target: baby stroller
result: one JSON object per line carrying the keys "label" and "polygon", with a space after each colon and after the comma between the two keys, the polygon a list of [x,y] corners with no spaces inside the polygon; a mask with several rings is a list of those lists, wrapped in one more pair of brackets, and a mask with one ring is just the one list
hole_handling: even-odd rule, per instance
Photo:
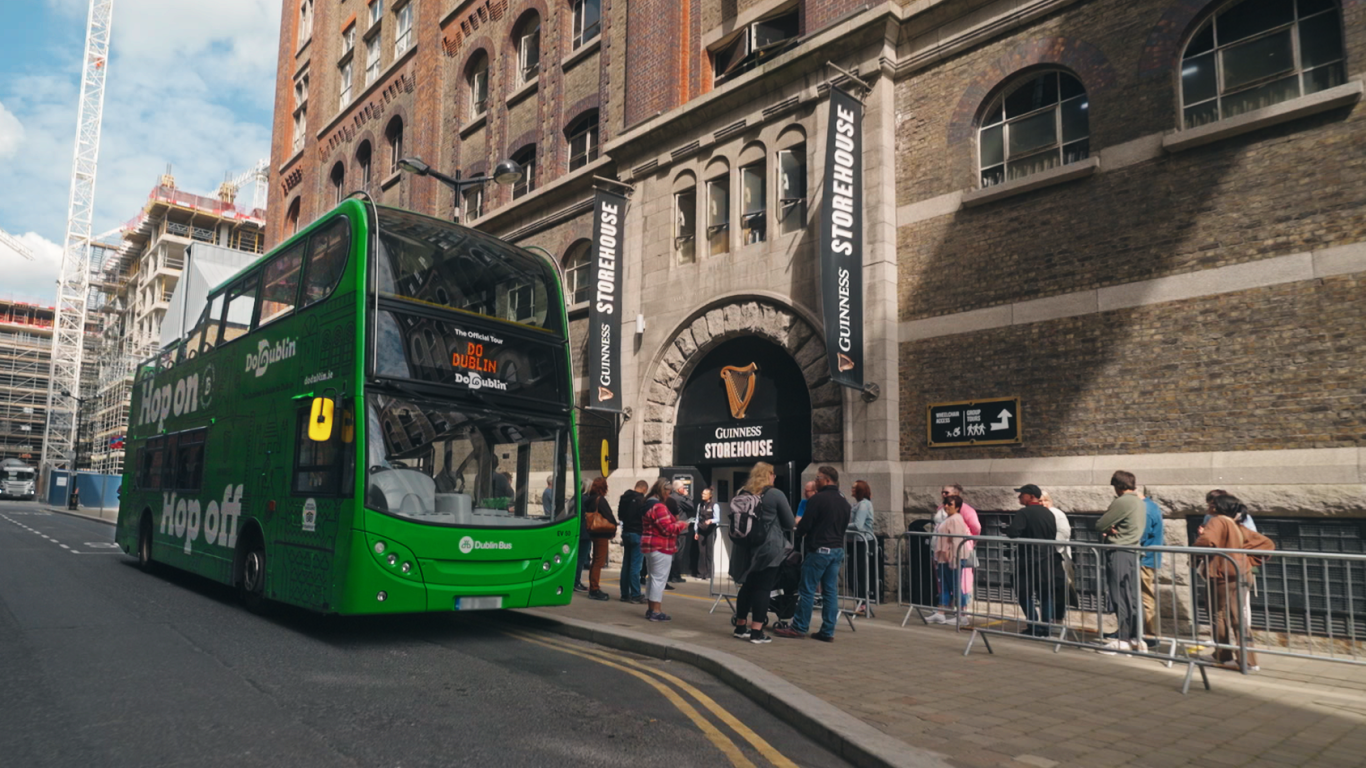
{"label": "baby stroller", "polygon": [[794,548],[788,553],[780,567],[777,581],[771,594],[770,610],[778,616],[773,628],[788,628],[798,606],[802,567],[802,553]]}

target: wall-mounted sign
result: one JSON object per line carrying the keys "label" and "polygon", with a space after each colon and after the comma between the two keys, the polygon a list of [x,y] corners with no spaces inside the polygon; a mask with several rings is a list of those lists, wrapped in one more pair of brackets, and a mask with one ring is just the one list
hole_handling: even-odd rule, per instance
{"label": "wall-mounted sign", "polygon": [[864,389],[862,244],[863,246],[862,102],[837,87],[831,87],[820,222],[820,279],[822,286],[822,308],[831,380],[838,384],[860,390]]}
{"label": "wall-mounted sign", "polygon": [[620,263],[621,229],[627,202],[625,196],[599,189],[595,192],[595,211],[589,287],[589,342],[585,368],[588,374],[588,409],[618,413],[623,412],[620,357],[623,347],[621,338],[622,286]]}
{"label": "wall-mounted sign", "polygon": [[982,446],[987,445],[1014,444],[1022,442],[1022,427],[1020,421],[1020,401],[1019,397],[931,404],[928,406],[927,423],[928,447]]}
{"label": "wall-mounted sign", "polygon": [[749,404],[754,394],[757,382],[757,366],[754,362],[742,367],[732,366],[724,366],[720,372],[726,391],[731,414],[736,419],[744,419]]}

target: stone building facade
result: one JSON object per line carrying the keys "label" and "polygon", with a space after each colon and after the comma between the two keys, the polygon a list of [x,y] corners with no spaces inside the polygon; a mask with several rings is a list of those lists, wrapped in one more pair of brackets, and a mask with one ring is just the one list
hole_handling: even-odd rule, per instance
{"label": "stone building facade", "polygon": [[[585,285],[594,176],[631,185],[625,226],[624,421],[615,486],[671,466],[699,466],[707,482],[732,488],[745,461],[713,459],[698,437],[727,419],[717,367],[759,360],[783,439],[775,459],[795,479],[823,462],[870,482],[883,531],[904,531],[904,518],[932,511],[942,483],[960,481],[979,510],[1012,510],[1016,484],[1038,482],[1069,512],[1102,511],[1112,470],[1128,468],[1174,518],[1202,511],[1205,490],[1227,487],[1263,516],[1366,518],[1366,302],[1366,110],[1360,104],[1366,47],[1364,0],[1269,1],[1252,22],[1240,3],[1199,0],[910,0],[869,4],[843,0],[477,0],[382,0],[376,15],[360,0],[289,0],[283,17],[269,237],[273,241],[331,208],[338,194],[365,187],[380,201],[447,217],[459,203],[469,224],[556,257],[571,292]],[[876,395],[830,384],[820,303],[819,210],[831,83],[863,93],[865,364]],[[1014,445],[931,448],[926,438],[928,404],[1019,396],[1023,441]],[[536,185],[528,191],[489,187],[480,207],[427,180],[391,170],[400,151],[470,177],[506,157],[535,159]],[[347,60],[366,61],[371,40],[380,40],[372,80],[353,67],[350,101],[339,100]],[[571,303],[577,372],[582,370],[587,303]],[[539,28],[537,72],[526,70],[527,34]],[[596,36],[585,35],[588,4],[599,11]],[[368,146],[369,177],[358,163]]]}

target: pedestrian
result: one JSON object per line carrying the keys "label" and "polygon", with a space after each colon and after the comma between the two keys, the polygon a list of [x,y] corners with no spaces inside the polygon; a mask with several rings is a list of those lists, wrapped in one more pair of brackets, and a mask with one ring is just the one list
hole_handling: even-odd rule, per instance
{"label": "pedestrian", "polygon": [[610,530],[593,530],[591,525],[589,529],[592,549],[588,598],[599,601],[607,601],[610,597],[600,589],[601,573],[607,562],[610,541],[615,537],[618,523],[607,500],[608,487],[606,478],[598,477],[593,480],[590,486],[587,502],[585,506],[586,514],[596,513],[612,526]]}
{"label": "pedestrian", "polygon": [[1140,633],[1139,574],[1139,559],[1136,549],[1141,543],[1147,519],[1145,505],[1137,493],[1136,478],[1132,473],[1119,469],[1114,473],[1110,482],[1116,497],[1095,525],[1095,530],[1101,534],[1103,543],[1132,548],[1107,550],[1107,584],[1115,609],[1118,627],[1115,638],[1106,644],[1104,653],[1111,656],[1117,651],[1136,650],[1146,652],[1147,647]]}
{"label": "pedestrian", "polygon": [[1145,508],[1145,525],[1140,542],[1141,546],[1145,548],[1140,561],[1140,575],[1141,595],[1145,634],[1144,642],[1151,646],[1156,644],[1161,638],[1159,609],[1159,603],[1156,592],[1157,575],[1162,563],[1162,553],[1148,548],[1163,546],[1165,542],[1165,533],[1162,510],[1153,499],[1140,492],[1139,496],[1143,500]]}
{"label": "pedestrian", "polygon": [[[688,484],[682,480],[674,480],[671,486],[671,492],[668,498],[667,506],[676,519],[686,521],[690,532],[695,516],[695,506],[688,494]],[[678,540],[678,548],[671,565],[668,581],[675,583],[685,583],[684,573],[688,570],[688,556],[691,533],[685,536],[680,536]]]}
{"label": "pedestrian", "polygon": [[[977,511],[971,505],[964,502],[960,511],[973,536],[980,535],[982,530]],[[936,525],[943,520],[941,513],[945,513],[942,503],[942,499],[952,496],[964,497],[962,485],[958,483],[951,483],[941,488],[941,505],[937,510],[933,520]]]}
{"label": "pedestrian", "polygon": [[804,638],[810,626],[817,588],[822,592],[822,623],[819,631],[812,633],[811,637],[831,643],[839,617],[838,580],[845,553],[844,535],[849,526],[851,507],[838,488],[838,472],[834,467],[820,466],[817,472],[817,492],[809,499],[806,512],[796,530],[796,540],[804,551],[798,606],[789,627],[774,630],[775,634],[794,639]]}
{"label": "pedestrian", "polygon": [[623,554],[622,566],[620,578],[620,600],[624,602],[641,603],[645,602],[641,589],[641,572],[643,557],[641,550],[642,518],[647,510],[645,503],[645,494],[649,488],[647,481],[639,480],[634,487],[623,494],[618,503],[617,512],[621,523]]}
{"label": "pedestrian", "polygon": [[[934,550],[940,609],[925,619],[929,623],[944,624],[951,623],[950,616],[957,610],[965,610],[973,590],[972,554],[975,548],[975,541],[963,537],[972,535],[961,513],[963,502],[959,495],[943,498],[944,520],[935,527]],[[955,592],[959,598],[955,602]]]}
{"label": "pedestrian", "polygon": [[875,516],[869,484],[863,480],[856,480],[851,489],[856,502],[851,509],[851,519],[846,538],[846,554],[850,561],[856,600],[856,612],[861,615],[866,613],[867,605],[876,598],[869,590],[870,573],[875,566],[876,552],[876,542],[874,538]]}
{"label": "pedestrian", "polygon": [[662,612],[662,601],[670,567],[677,549],[677,536],[687,529],[687,522],[676,519],[665,504],[673,491],[667,478],[660,477],[651,488],[646,501],[649,507],[642,520],[641,549],[648,564],[650,574],[645,619],[652,621],[670,621],[672,617]]}
{"label": "pedestrian", "polygon": [[553,519],[554,515],[554,474],[552,473],[546,477],[546,488],[542,491],[541,501],[543,512],[546,518]]}
{"label": "pedestrian", "polygon": [[[1058,623],[1065,623],[1068,603],[1068,587],[1074,583],[1074,570],[1070,546],[1058,546],[1057,550],[1062,560],[1064,579],[1054,581],[1056,586],[1054,598],[1054,620]],[[1071,524],[1065,513],[1055,505],[1049,492],[1045,490],[1039,500],[1053,514],[1056,528],[1056,541],[1069,542],[1071,538]]]}
{"label": "pedestrian", "polygon": [[[1036,544],[1017,545],[1015,561],[1015,581],[1018,601],[1025,614],[1029,634],[1046,638],[1052,634],[1049,625],[1055,615],[1056,582],[1062,578],[1061,558],[1055,547]],[[1008,537],[1050,541],[1056,541],[1057,531],[1054,515],[1041,502],[1042,490],[1035,484],[1026,484],[1016,489],[1021,506],[1004,532]],[[1039,612],[1035,611],[1037,597]]]}
{"label": "pedestrian", "polygon": [[[1245,528],[1254,532],[1258,532],[1258,529],[1250,513],[1244,512],[1238,517],[1236,521]],[[1216,489],[1208,492],[1206,496],[1206,501],[1207,507],[1212,504],[1215,498],[1224,495],[1230,495],[1228,491],[1221,489]],[[1202,525],[1208,525],[1213,515],[1207,512],[1202,522]]]}
{"label": "pedestrian", "polygon": [[702,491],[702,503],[697,513],[694,539],[698,554],[696,574],[698,578],[709,581],[712,577],[714,565],[714,550],[716,533],[720,522],[720,504],[714,500],[713,488],[709,487]]}
{"label": "pedestrian", "polygon": [[733,554],[730,575],[741,586],[737,593],[734,636],[758,644],[772,642],[764,631],[771,594],[789,547],[785,532],[795,528],[795,519],[785,495],[774,486],[775,474],[772,464],[757,462],[751,471],[741,494],[755,498],[732,499],[732,514],[738,504],[757,510],[757,544],[750,546],[737,541],[737,556]]}
{"label": "pedestrian", "polygon": [[803,487],[802,498],[799,502],[796,512],[795,517],[798,522],[802,519],[808,500],[814,495],[817,490],[816,482],[814,480],[805,482]]}
{"label": "pedestrian", "polygon": [[[1202,557],[1196,568],[1205,580],[1217,646],[1212,659],[1218,663],[1242,668],[1237,648],[1250,649],[1250,590],[1254,571],[1265,561],[1262,557],[1234,553]],[[1213,499],[1210,505],[1210,522],[1200,527],[1195,546],[1229,550],[1275,550],[1275,544],[1261,533],[1248,530],[1237,521],[1247,510],[1238,498],[1228,493]],[[1247,650],[1245,662],[1249,671],[1259,671],[1257,653]]]}

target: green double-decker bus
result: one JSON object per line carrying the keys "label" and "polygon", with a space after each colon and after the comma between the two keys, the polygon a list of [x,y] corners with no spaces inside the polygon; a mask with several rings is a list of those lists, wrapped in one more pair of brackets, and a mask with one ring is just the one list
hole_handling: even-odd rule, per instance
{"label": "green double-decker bus", "polygon": [[482,233],[425,216],[350,199],[209,293],[202,313],[183,338],[140,367],[135,378],[116,541],[147,570],[160,563],[235,586],[250,606],[273,600],[322,612],[349,614],[466,610],[563,604],[571,600],[579,533],[577,455],[566,313],[558,272],[550,261]]}

